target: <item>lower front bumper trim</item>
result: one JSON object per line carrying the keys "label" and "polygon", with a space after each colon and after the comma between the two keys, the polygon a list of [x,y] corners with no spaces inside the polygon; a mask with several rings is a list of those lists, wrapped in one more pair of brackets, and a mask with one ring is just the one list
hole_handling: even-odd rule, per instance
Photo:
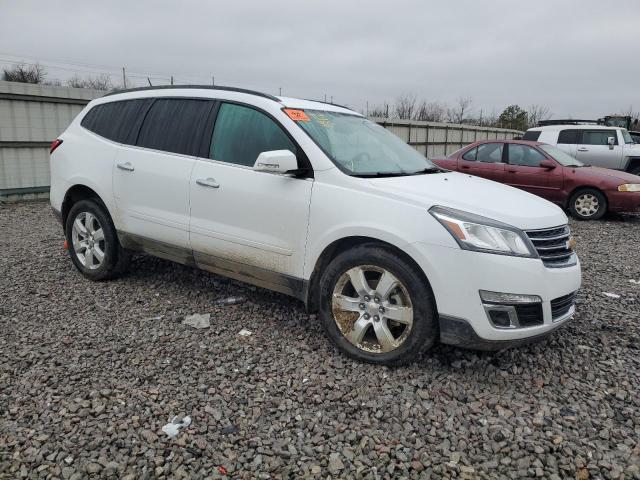
{"label": "lower front bumper trim", "polygon": [[446,344],[470,349],[492,351],[503,350],[537,342],[543,339],[560,328],[568,322],[565,321],[557,324],[543,333],[528,337],[509,340],[487,340],[479,337],[468,321],[463,319],[445,315],[439,315],[440,335],[440,342]]}

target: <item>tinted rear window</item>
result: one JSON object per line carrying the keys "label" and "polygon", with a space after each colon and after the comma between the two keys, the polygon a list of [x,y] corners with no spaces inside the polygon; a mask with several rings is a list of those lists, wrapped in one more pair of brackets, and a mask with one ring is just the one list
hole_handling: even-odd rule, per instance
{"label": "tinted rear window", "polygon": [[539,139],[541,132],[539,131],[528,131],[526,132],[525,132],[522,138],[522,140],[531,141],[536,141]]}
{"label": "tinted rear window", "polygon": [[81,121],[81,125],[91,131],[101,136],[113,141],[126,144],[135,144],[136,138],[145,112],[152,99],[137,99],[133,100],[119,101],[98,105],[92,108]]}
{"label": "tinted rear window", "polygon": [[200,150],[207,121],[213,102],[209,100],[189,99],[156,99],[146,116],[138,137],[137,146],[187,155],[198,155]]}
{"label": "tinted rear window", "polygon": [[578,130],[570,130],[563,130],[559,132],[557,144],[578,144]]}

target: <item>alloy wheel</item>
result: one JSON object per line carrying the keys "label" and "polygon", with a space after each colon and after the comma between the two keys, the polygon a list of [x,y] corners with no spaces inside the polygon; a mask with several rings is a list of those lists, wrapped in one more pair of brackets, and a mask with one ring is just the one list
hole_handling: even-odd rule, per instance
{"label": "alloy wheel", "polygon": [[398,278],[386,269],[370,265],[362,265],[350,269],[342,274],[335,285],[332,297],[332,313],[337,326],[342,334],[351,344],[364,351],[374,353],[385,353],[395,350],[405,342],[412,328],[414,319],[413,306],[407,289]]}
{"label": "alloy wheel", "polygon": [[99,268],[103,264],[105,253],[105,243],[104,232],[100,223],[96,217],[91,213],[85,211],[78,214],[73,222],[72,231],[72,242],[75,254],[82,265],[86,268],[92,270]]}

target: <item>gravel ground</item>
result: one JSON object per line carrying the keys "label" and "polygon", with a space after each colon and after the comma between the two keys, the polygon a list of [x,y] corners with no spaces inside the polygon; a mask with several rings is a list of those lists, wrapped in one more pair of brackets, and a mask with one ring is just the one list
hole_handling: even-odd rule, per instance
{"label": "gravel ground", "polygon": [[[540,344],[498,353],[479,353],[440,345],[409,367],[391,369],[352,362],[332,348],[314,317],[305,314],[302,304],[283,296],[148,256],[136,256],[129,276],[107,283],[91,283],[80,276],[62,249],[63,236],[46,202],[0,205],[0,478],[220,478],[289,478],[306,476],[328,478],[640,478],[640,285],[629,281],[640,281],[639,218],[630,216],[589,223],[572,222],[583,266],[584,283],[578,298],[578,314],[571,324]],[[171,440],[160,429],[173,415],[190,415],[192,424]],[[200,330],[181,324],[181,317],[194,313],[211,313],[211,327]],[[212,302],[230,295],[248,296],[244,304],[216,307]],[[243,328],[252,331],[250,336],[237,335]],[[620,298],[608,298],[603,292],[619,294]]]}

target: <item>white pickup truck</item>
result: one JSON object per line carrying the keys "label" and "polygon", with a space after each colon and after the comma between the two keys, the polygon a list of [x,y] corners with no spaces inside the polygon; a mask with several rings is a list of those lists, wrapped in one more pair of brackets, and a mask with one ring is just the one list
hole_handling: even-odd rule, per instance
{"label": "white pickup truck", "polygon": [[640,145],[636,144],[626,128],[594,125],[551,125],[546,126],[531,128],[523,135],[523,140],[536,141],[556,146],[586,164],[625,171],[640,176]]}

